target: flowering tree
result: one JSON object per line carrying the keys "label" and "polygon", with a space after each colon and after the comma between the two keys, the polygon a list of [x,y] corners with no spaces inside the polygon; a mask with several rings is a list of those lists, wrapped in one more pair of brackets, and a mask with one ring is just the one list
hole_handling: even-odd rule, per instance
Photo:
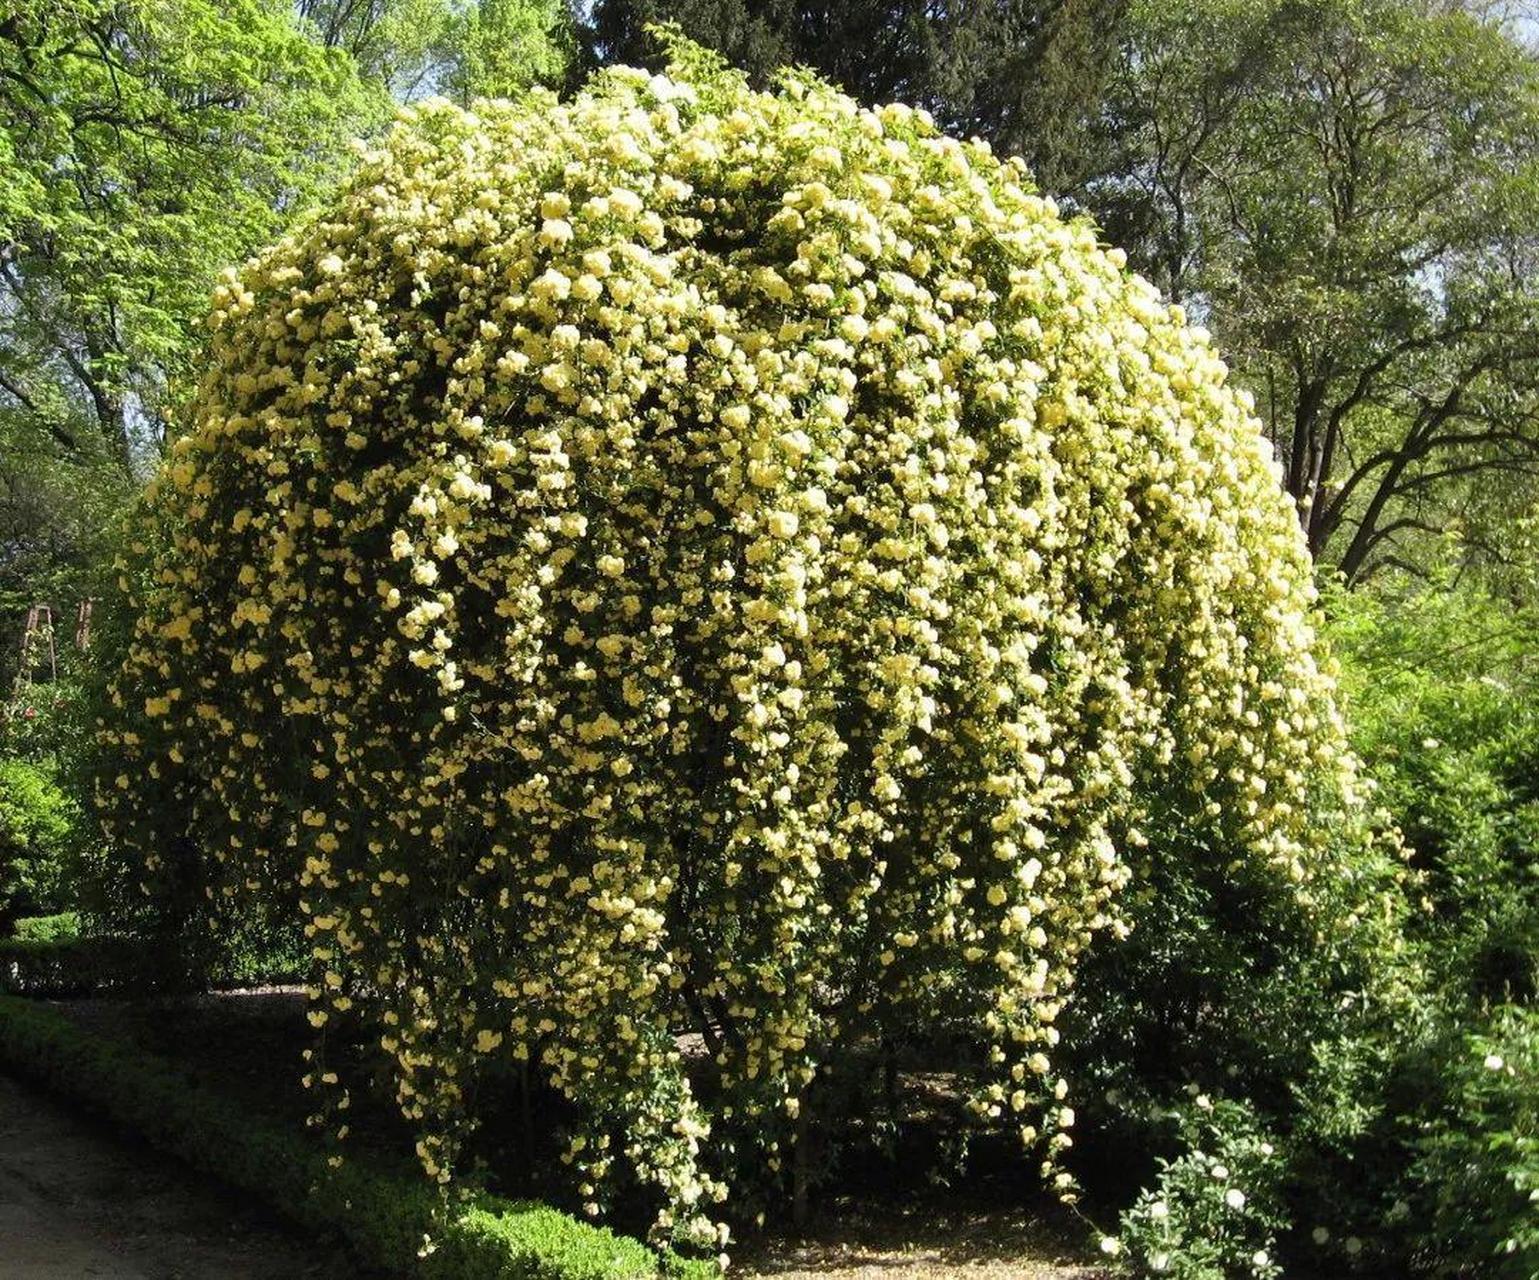
{"label": "flowering tree", "polygon": [[[294,902],[315,945],[311,1022],[367,1015],[430,1174],[445,1181],[477,1079],[496,1061],[530,1062],[584,1117],[569,1146],[592,1212],[622,1169],[661,1190],[660,1229],[702,1245],[720,1237],[709,1207],[735,1182],[791,1176],[811,1120],[835,1122],[833,1080],[883,1039],[939,1033],[975,1048],[978,1120],[1014,1126],[1053,1163],[1074,1120],[1052,1053],[1078,957],[1096,929],[1118,928],[1126,849],[1140,842],[1134,784],[1158,774],[1222,826],[1240,867],[1306,887],[1318,863],[1305,818],[1309,794],[1341,797],[1350,785],[1328,684],[1311,657],[1308,556],[1253,418],[1203,335],[983,145],[958,143],[903,106],[871,111],[797,76],[764,95],[685,46],[669,78],[604,71],[574,100],[410,108],[330,211],[224,280],[215,296],[209,373],[148,505],[135,633],[108,734],[125,761],[107,803],[149,876],[189,876],[212,894]],[[347,1087],[318,1061],[313,1083]]]}

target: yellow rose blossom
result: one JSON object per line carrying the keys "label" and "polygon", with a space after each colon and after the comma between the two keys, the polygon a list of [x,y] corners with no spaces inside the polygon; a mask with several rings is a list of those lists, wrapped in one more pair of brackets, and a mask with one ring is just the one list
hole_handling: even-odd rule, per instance
{"label": "yellow rose blossom", "polygon": [[[156,880],[167,849],[224,850],[197,863],[211,896],[303,913],[315,948],[311,1023],[348,1009],[378,1031],[384,1071],[433,1178],[450,1178],[468,1102],[506,1047],[574,1105],[571,1160],[596,1210],[622,1167],[658,1191],[662,1233],[704,1247],[730,1184],[789,1167],[799,1123],[826,1119],[829,1069],[889,1035],[970,1035],[986,1068],[972,1113],[1042,1146],[1050,1184],[1074,1112],[1054,1094],[1051,1058],[1079,959],[1096,930],[1119,929],[1144,796],[1156,780],[1217,815],[1234,858],[1307,894],[1322,856],[1301,792],[1353,803],[1355,783],[1328,679],[1312,655],[1310,564],[1257,425],[1205,338],[1007,164],[900,106],[868,111],[809,78],[760,94],[726,71],[655,77],[620,67],[570,100],[416,105],[362,160],[335,203],[225,281],[189,429],[148,501],[131,584],[140,621],[117,686],[123,770],[107,815]],[[714,1075],[709,1101],[693,1096],[682,1034],[703,1043]]]}

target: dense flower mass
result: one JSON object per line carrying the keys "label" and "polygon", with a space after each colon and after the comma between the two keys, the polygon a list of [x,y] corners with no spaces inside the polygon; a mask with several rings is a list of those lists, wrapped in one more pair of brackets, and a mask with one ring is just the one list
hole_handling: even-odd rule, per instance
{"label": "dense flower mass", "polygon": [[607,70],[574,100],[409,108],[329,213],[224,280],[215,296],[210,370],[151,500],[136,640],[117,687],[124,766],[111,806],[154,877],[169,849],[189,850],[211,894],[295,895],[315,947],[311,1022],[365,1014],[430,1173],[447,1178],[455,1126],[489,1063],[530,1061],[585,1117],[569,1151],[593,1205],[622,1168],[662,1189],[662,1227],[703,1243],[735,1166],[778,1170],[842,1056],[889,1035],[943,1031],[977,1047],[979,1120],[1015,1126],[1052,1161],[1074,1120],[1052,1053],[1079,952],[1117,913],[1140,817],[1130,797],[1153,776],[1221,817],[1238,857],[1306,886],[1313,867],[1305,793],[1349,785],[1327,681],[1312,661],[1307,558],[1255,422],[1202,333],[982,144],[956,142],[904,106],[869,111],[810,79],[758,94],[730,74],[696,66],[667,78]]}

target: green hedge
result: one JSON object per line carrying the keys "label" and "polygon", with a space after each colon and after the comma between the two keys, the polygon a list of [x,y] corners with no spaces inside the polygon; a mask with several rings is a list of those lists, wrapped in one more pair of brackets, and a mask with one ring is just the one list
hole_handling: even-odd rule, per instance
{"label": "green hedge", "polygon": [[[638,1241],[578,1221],[550,1207],[475,1194],[446,1217],[438,1194],[413,1176],[386,1174],[356,1158],[333,1170],[319,1147],[301,1134],[262,1119],[199,1083],[176,1063],[82,1030],[55,1011],[14,996],[0,996],[0,1064],[73,1098],[198,1169],[257,1196],[301,1226],[341,1236],[364,1263],[393,1273],[431,1280],[613,1280],[665,1276],[701,1280],[717,1274],[712,1264],[659,1256]],[[431,1238],[435,1247],[423,1253],[424,1237]]]}
{"label": "green hedge", "polygon": [[[270,983],[301,982],[304,971],[288,957],[250,952],[225,955],[197,969],[166,946],[148,938],[118,935],[70,936],[64,932],[50,934],[45,927],[57,917],[43,917],[17,923],[45,925],[0,940],[0,992],[49,998],[169,989],[237,988]],[[179,964],[167,964],[168,956]]]}
{"label": "green hedge", "polygon": [[78,937],[17,937],[0,940],[0,992],[47,997],[108,994],[119,991],[150,989],[158,985],[160,975],[153,970],[145,945],[140,939],[116,936]]}

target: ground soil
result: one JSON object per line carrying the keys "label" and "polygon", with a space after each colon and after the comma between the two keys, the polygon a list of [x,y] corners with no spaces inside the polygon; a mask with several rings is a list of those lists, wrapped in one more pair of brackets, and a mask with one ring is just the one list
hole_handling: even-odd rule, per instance
{"label": "ground soil", "polygon": [[[0,1277],[4,1280],[75,1280],[80,1277],[147,1280],[350,1280],[363,1274],[337,1247],[313,1242],[279,1224],[262,1210],[136,1143],[17,1083],[0,1078]],[[1101,1280],[1065,1224],[1044,1222],[1040,1206],[1024,1208],[994,1194],[980,1199],[964,1194],[896,1197],[872,1194],[825,1201],[818,1221],[801,1237],[766,1234],[734,1250],[736,1276],[797,1280]],[[305,1103],[296,1088],[300,1049],[306,1041],[302,997],[288,989],[167,1001],[80,1000],[55,1006],[94,1032],[128,1040],[193,1068],[202,1083],[224,1090],[266,1114],[299,1119]]]}
{"label": "ground soil", "polygon": [[760,1280],[975,1280],[1103,1280],[1104,1271],[1085,1264],[1082,1255],[1066,1248],[1063,1238],[1021,1210],[970,1211],[955,1206],[919,1204],[902,1213],[888,1206],[836,1205],[803,1240],[771,1239],[751,1248],[733,1274]]}

